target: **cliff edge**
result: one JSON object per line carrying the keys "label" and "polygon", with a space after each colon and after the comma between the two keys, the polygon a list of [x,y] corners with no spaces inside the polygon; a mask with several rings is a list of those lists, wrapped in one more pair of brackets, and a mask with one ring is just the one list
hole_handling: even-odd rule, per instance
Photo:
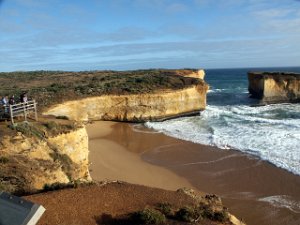
{"label": "cliff edge", "polygon": [[[88,136],[85,128],[80,126],[74,127],[60,125],[60,126],[53,122],[42,124],[37,124],[23,122],[18,124],[15,128],[17,134],[4,136],[0,141],[0,189],[9,192],[17,194],[32,193],[45,188],[49,187],[54,184],[67,184],[71,182],[84,181],[91,181],[88,168]],[[56,132],[48,132],[50,129]]]}
{"label": "cliff edge", "polygon": [[184,79],[195,79],[192,83],[180,89],[170,89],[166,88],[147,93],[131,94],[121,94],[117,95],[113,94],[107,95],[103,95],[92,97],[87,97],[81,100],[67,101],[61,104],[55,105],[44,111],[43,115],[61,116],[65,116],[72,120],[80,121],[99,120],[126,121],[135,122],[154,121],[161,120],[184,115],[196,113],[206,108],[206,94],[209,87],[203,80],[205,73],[203,70],[196,71],[182,70],[172,71],[172,75],[177,74],[175,75]]}
{"label": "cliff edge", "polygon": [[290,103],[300,102],[300,74],[294,73],[272,72],[249,72],[248,75],[249,87],[248,87],[251,97],[259,99],[264,103],[275,103],[292,102]]}

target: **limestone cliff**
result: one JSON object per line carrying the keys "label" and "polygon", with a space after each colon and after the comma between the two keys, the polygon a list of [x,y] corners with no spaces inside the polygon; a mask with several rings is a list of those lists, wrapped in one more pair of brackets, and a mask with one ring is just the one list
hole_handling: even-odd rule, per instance
{"label": "limestone cliff", "polygon": [[5,159],[5,162],[0,163],[0,173],[1,189],[14,193],[31,192],[42,189],[46,184],[51,185],[55,183],[67,183],[78,180],[85,181],[91,180],[88,169],[88,138],[85,128],[80,128],[73,131],[63,134],[56,135],[55,137],[51,137],[42,140],[35,137],[28,137],[19,132],[13,136],[4,136],[0,143],[0,159]]}
{"label": "limestone cliff", "polygon": [[177,75],[185,77],[190,77],[197,78],[203,80],[204,80],[205,75],[205,71],[202,69],[193,71],[189,70],[177,70],[176,73]]}
{"label": "limestone cliff", "polygon": [[44,115],[65,116],[72,120],[80,121],[97,120],[133,121],[138,122],[158,120],[166,118],[199,111],[205,109],[206,103],[206,94],[208,87],[203,81],[203,84],[196,85],[185,89],[177,90],[167,90],[154,93],[123,95],[103,95],[103,96],[87,98],[82,100],[74,101],[69,101],[55,106],[44,112]]}
{"label": "limestone cliff", "polygon": [[263,72],[248,72],[249,90],[250,95],[251,93],[251,97],[261,99],[265,103],[270,103],[291,102],[300,102],[300,74],[290,73],[281,73],[275,72],[271,73]]}

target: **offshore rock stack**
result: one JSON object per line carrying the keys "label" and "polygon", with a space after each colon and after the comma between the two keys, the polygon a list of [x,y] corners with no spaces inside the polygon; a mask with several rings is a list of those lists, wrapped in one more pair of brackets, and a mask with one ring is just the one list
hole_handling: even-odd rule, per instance
{"label": "offshore rock stack", "polygon": [[248,87],[251,97],[259,99],[264,103],[283,103],[287,102],[294,103],[300,102],[300,74],[295,73],[275,72],[249,72],[248,75],[249,87]]}

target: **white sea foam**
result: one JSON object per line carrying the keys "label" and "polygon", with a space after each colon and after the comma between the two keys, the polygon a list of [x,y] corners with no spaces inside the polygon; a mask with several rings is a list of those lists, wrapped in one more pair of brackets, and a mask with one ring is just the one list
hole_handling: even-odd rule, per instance
{"label": "white sea foam", "polygon": [[146,133],[151,134],[156,133],[160,133],[162,132],[153,129],[153,130],[144,129],[143,125],[139,124],[136,124],[132,126],[132,130],[135,132],[142,133]]}
{"label": "white sea foam", "polygon": [[165,133],[167,135],[197,143],[216,146],[223,149],[232,148],[257,156],[274,164],[279,167],[286,169],[296,174],[300,175],[300,104],[281,104],[277,105],[271,105],[259,107],[241,106],[207,106],[206,110],[196,117],[184,118],[155,123],[146,123],[146,126]]}
{"label": "white sea foam", "polygon": [[222,92],[228,90],[226,89],[214,89],[216,88],[208,90],[208,93],[217,93]]}
{"label": "white sea foam", "polygon": [[278,208],[286,208],[296,213],[300,213],[300,202],[292,199],[291,197],[284,195],[279,195],[275,196],[270,196],[258,199],[260,200],[258,201],[267,202],[274,206]]}

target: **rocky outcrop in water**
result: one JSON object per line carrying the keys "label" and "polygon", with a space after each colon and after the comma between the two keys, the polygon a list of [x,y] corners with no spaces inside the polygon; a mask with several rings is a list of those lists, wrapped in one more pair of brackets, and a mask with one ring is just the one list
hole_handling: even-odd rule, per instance
{"label": "rocky outcrop in water", "polygon": [[43,113],[44,115],[65,116],[72,120],[80,121],[99,120],[130,121],[136,122],[155,121],[199,112],[200,110],[204,110],[206,106],[206,94],[208,89],[208,85],[203,80],[205,74],[203,70],[199,70],[191,73],[181,72],[176,73],[180,76],[184,76],[198,78],[199,80],[198,84],[192,85],[183,89],[175,90],[165,89],[167,90],[159,90],[153,93],[132,94],[114,95],[103,95],[96,97],[91,97],[75,101],[67,101],[62,104],[56,105],[47,110]]}
{"label": "rocky outcrop in water", "polygon": [[292,73],[270,72],[248,72],[249,89],[250,96],[254,98],[261,99],[263,103],[275,103],[292,102],[292,103],[296,102],[300,102],[300,74]]}

